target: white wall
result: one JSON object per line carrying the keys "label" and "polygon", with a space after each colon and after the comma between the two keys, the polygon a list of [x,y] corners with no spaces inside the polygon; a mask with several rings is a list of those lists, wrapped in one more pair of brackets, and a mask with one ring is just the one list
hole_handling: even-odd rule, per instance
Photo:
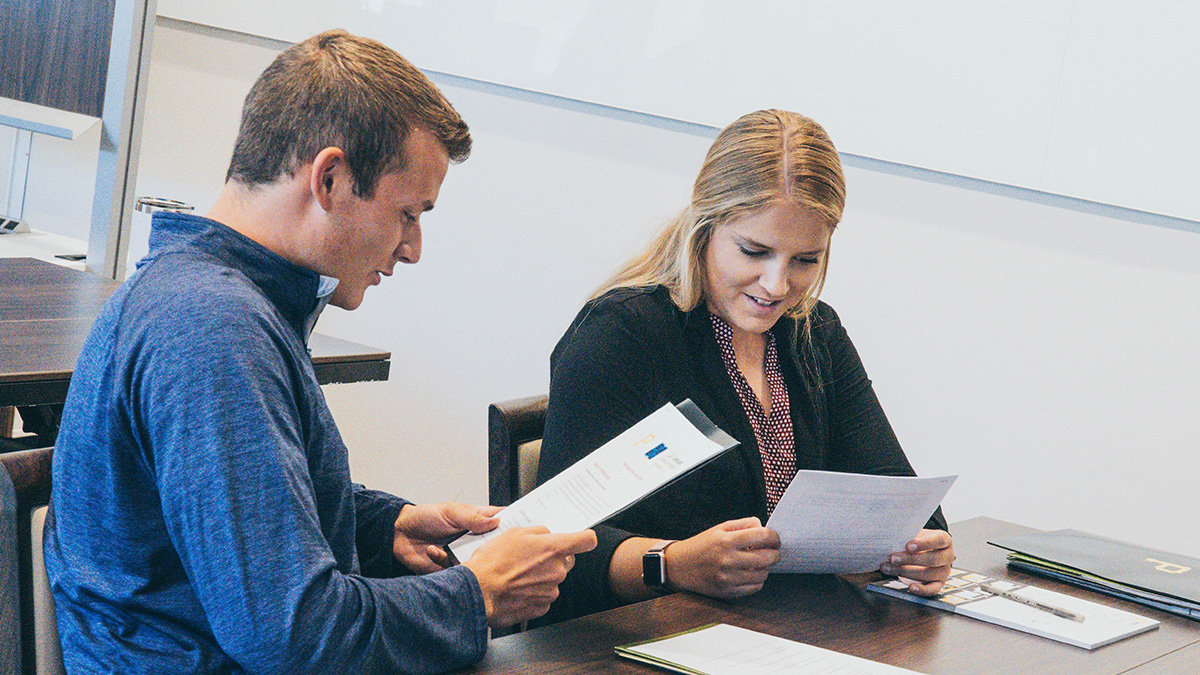
{"label": "white wall", "polygon": [[[80,254],[84,252],[91,221],[91,214],[101,129],[98,124],[74,140],[63,139],[37,133],[32,134],[25,198],[24,219],[35,229],[81,240]],[[4,190],[8,185],[13,159],[13,141],[16,131],[10,127],[0,126],[0,213],[16,217],[17,213],[5,213],[7,204]]]}
{"label": "white wall", "polygon": [[1200,520],[1194,498],[1200,451],[1200,353],[1200,235],[1139,224],[871,172],[851,171],[848,176],[850,203],[835,244],[831,278],[824,297],[839,310],[860,351],[896,431],[919,472],[961,474],[944,505],[951,519],[989,515],[1048,529],[1071,527],[1194,555],[1200,554]]}
{"label": "white wall", "polygon": [[[898,433],[919,473],[962,475],[944,505],[951,521],[983,514],[1044,528],[1073,527],[1200,557],[1200,515],[1192,497],[1200,447],[1200,354],[1200,234],[1040,203],[1012,191],[979,191],[968,184],[872,170],[870,162],[850,161],[848,210],[834,242],[832,268],[825,297],[841,312]],[[486,403],[546,391],[549,352],[591,289],[685,201],[709,138],[682,125],[613,119],[585,106],[563,107],[538,97],[442,78],[443,89],[472,127],[476,149],[467,163],[451,169],[436,210],[426,218],[423,260],[370,291],[359,311],[328,310],[317,330],[393,351],[390,381],[326,387],[327,396],[351,449],[355,479],[420,500],[486,500]],[[274,53],[274,44],[159,20],[153,48],[138,192],[183,199],[205,212],[220,188],[236,128],[241,97]],[[148,220],[138,216],[131,240],[132,262],[144,252]]]}
{"label": "white wall", "polygon": [[332,23],[404,48],[406,55],[425,68],[454,75],[720,127],[744,112],[762,107],[800,109],[823,122],[843,152],[1184,218],[1200,219],[1200,204],[1188,194],[1200,137],[1174,131],[1190,127],[1200,100],[1200,50],[1194,37],[1200,6],[1175,0],[1108,1],[1032,0],[985,2],[862,0],[594,0],[567,2],[556,0],[255,0],[159,0],[159,15],[292,42],[329,27]]}

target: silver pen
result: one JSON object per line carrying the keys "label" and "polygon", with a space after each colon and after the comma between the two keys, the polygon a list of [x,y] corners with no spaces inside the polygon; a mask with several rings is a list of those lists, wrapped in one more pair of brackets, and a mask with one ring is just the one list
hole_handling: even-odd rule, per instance
{"label": "silver pen", "polygon": [[980,589],[990,594],[1021,603],[1053,614],[1060,617],[1078,622],[1084,622],[1085,617],[1082,615],[1063,608],[1045,603],[1008,591],[1000,589],[986,583],[980,585]]}

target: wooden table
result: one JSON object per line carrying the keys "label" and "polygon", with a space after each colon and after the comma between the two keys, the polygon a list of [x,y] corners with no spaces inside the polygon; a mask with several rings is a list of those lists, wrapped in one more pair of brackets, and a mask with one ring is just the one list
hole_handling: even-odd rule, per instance
{"label": "wooden table", "polygon": [[[106,299],[119,285],[114,281],[31,258],[0,258],[0,406],[60,404],[64,402],[72,372],[91,325]],[[315,334],[310,337],[310,348],[317,377],[320,384],[387,380],[390,367],[390,353],[341,339]]]}
{"label": "wooden table", "polygon": [[663,671],[615,657],[613,647],[680,631],[713,622],[728,623],[928,674],[1049,675],[1195,675],[1200,672],[1200,623],[1006,568],[1004,552],[985,544],[989,538],[1033,531],[1025,527],[985,517],[952,525],[959,566],[992,576],[1007,577],[1155,618],[1163,622],[1159,629],[1090,651],[896,599],[866,593],[857,584],[827,575],[773,575],[760,593],[740,601],[727,602],[681,593],[493,640],[484,661],[462,673],[610,673],[651,674]]}

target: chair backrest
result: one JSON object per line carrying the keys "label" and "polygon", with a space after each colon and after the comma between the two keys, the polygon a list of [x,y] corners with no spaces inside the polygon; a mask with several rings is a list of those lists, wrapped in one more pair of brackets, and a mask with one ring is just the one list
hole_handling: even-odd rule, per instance
{"label": "chair backrest", "polygon": [[[11,650],[0,649],[0,671],[13,673],[40,674],[63,672],[60,647],[53,619],[53,609],[41,557],[41,532],[40,523],[50,496],[53,448],[47,447],[0,454],[0,464],[5,470],[0,478],[0,504],[4,505],[0,527],[0,613],[0,634],[6,643],[13,645]],[[15,593],[9,591],[10,575],[15,578]],[[9,642],[9,635],[14,635],[18,638]]]}
{"label": "chair backrest", "polygon": [[[542,395],[492,403],[488,410],[489,448],[489,504],[499,506],[506,506],[535,488],[548,396]],[[506,636],[525,629],[525,621],[515,626],[492,628],[492,638]]]}
{"label": "chair backrest", "polygon": [[507,506],[536,486],[537,467],[548,399],[547,394],[493,403],[489,407],[488,413],[489,443],[489,500],[492,505]]}
{"label": "chair backrest", "polygon": [[17,524],[17,507],[14,487],[7,471],[0,471],[0,673],[19,673],[21,658],[20,649],[21,641],[20,600],[18,567],[19,563]]}

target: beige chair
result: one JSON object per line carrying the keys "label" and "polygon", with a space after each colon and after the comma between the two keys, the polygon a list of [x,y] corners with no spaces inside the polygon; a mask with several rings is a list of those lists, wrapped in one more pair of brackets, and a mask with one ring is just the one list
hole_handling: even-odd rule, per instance
{"label": "beige chair", "polygon": [[50,494],[53,448],[48,447],[0,454],[0,463],[6,471],[0,472],[0,575],[0,672],[30,675],[52,675],[64,672],[53,607],[41,553],[42,529]]}
{"label": "beige chair", "polygon": [[[488,408],[489,452],[489,503],[498,506],[507,506],[536,487],[537,474],[548,396],[541,395],[493,403]],[[492,637],[500,637],[521,631],[526,627],[524,623],[512,627],[492,629]]]}
{"label": "beige chair", "polygon": [[548,399],[547,395],[530,397],[510,400],[491,404],[488,411],[489,447],[489,501],[492,505],[506,506],[536,487],[538,464]]}

